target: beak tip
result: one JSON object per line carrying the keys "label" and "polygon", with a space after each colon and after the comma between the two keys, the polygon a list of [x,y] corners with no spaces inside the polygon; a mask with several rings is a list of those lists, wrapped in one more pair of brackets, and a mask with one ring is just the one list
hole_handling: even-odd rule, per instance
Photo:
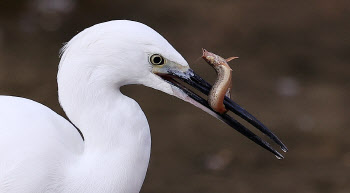
{"label": "beak tip", "polygon": [[287,151],[288,153],[288,149],[285,145],[284,147],[281,147],[282,151],[286,153]]}
{"label": "beak tip", "polygon": [[278,139],[274,140],[280,147],[282,151],[286,153],[287,151],[288,153],[288,149],[286,145],[281,142],[283,141],[281,141],[277,138]]}
{"label": "beak tip", "polygon": [[285,158],[281,155],[275,155],[275,157],[279,160],[281,160]]}

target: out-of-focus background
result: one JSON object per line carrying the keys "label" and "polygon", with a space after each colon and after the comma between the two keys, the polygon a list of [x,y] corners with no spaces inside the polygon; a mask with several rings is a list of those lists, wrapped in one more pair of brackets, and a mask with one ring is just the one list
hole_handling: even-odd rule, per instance
{"label": "out-of-focus background", "polygon": [[77,33],[94,24],[115,19],[127,19],[139,21],[152,27],[166,38],[187,60],[195,71],[212,82],[215,78],[215,71],[200,59],[202,47],[225,57],[240,56],[238,60],[231,62],[233,70],[233,99],[262,121],[284,141],[290,150],[285,156],[285,160],[278,160],[271,154],[245,138],[229,127],[198,109],[177,99],[141,86],[128,86],[123,88],[123,92],[136,99],[146,113],[151,127],[152,137],[152,152],[149,170],[141,193],[173,192],[178,193],[200,192],[205,193],[219,192],[224,193],[240,192],[245,193],[267,192],[330,193],[350,193],[350,103],[350,0],[243,1],[225,0],[221,1],[207,0],[142,1],[44,0],[0,0],[0,94],[21,96],[41,102],[64,116],[57,100],[56,76],[59,49]]}

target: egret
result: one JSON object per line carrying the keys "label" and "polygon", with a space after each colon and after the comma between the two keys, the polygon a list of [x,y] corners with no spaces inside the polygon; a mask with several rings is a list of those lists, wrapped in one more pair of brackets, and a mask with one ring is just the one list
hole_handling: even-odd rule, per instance
{"label": "egret", "polygon": [[[203,79],[191,69],[186,61],[163,37],[151,28],[138,22],[123,20],[117,20],[98,24],[84,30],[71,39],[63,48],[57,76],[59,101],[71,123],[47,107],[31,100],[23,98],[10,96],[0,96],[0,192],[13,193],[45,193],[49,192],[62,193],[138,193],[143,183],[148,165],[150,155],[151,141],[150,130],[146,117],[137,102],[121,93],[120,87],[125,85],[140,84],[163,92],[188,102],[198,107],[227,124],[256,143],[274,154],[278,158],[284,157],[267,143],[227,114],[220,114],[213,111],[207,101],[189,89],[190,86],[207,95],[212,86]],[[244,119],[268,136],[281,147],[282,151],[287,151],[286,146],[268,129],[254,117],[229,98],[225,98],[224,103],[226,108]],[[74,126],[81,130],[84,140]]]}

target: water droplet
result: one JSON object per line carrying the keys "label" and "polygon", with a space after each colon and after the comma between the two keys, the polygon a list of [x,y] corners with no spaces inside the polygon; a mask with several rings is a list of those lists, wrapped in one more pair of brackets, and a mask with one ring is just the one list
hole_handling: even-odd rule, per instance
{"label": "water droplet", "polygon": [[282,148],[281,147],[282,151],[286,153],[286,152],[289,150],[283,147]]}
{"label": "water droplet", "polygon": [[278,155],[275,155],[276,158],[280,160],[284,158]]}

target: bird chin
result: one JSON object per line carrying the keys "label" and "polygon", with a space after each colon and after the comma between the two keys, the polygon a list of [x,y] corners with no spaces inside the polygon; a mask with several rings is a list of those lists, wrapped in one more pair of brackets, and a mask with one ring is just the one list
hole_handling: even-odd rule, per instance
{"label": "bird chin", "polygon": [[175,96],[180,99],[189,103],[195,106],[209,114],[221,120],[219,116],[208,108],[204,106],[198,102],[193,99],[180,89],[178,87],[174,86],[172,86],[172,88],[174,95]]}
{"label": "bird chin", "polygon": [[[184,86],[174,79],[169,77],[163,76],[161,76],[161,78],[170,84],[173,92],[172,94],[176,97],[197,107],[202,110],[211,115],[221,120],[221,118],[214,112],[205,106],[193,99],[186,93],[191,92],[192,92]],[[184,92],[185,89],[188,92]]]}

